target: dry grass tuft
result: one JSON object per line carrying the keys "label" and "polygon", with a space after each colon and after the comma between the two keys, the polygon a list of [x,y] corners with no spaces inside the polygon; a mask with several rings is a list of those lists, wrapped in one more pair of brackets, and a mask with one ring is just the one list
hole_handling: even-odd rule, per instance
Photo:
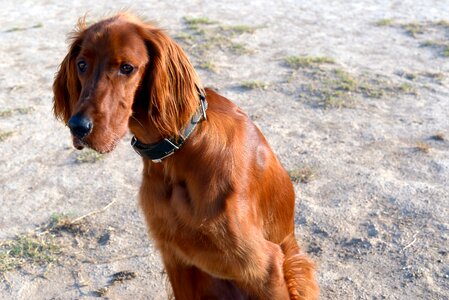
{"label": "dry grass tuft", "polygon": [[213,72],[217,72],[218,68],[212,61],[204,61],[200,63],[198,67],[201,69]]}
{"label": "dry grass tuft", "polygon": [[429,153],[430,151],[430,145],[429,145],[426,143],[422,142],[418,142],[416,145],[416,150],[423,153]]}
{"label": "dry grass tuft", "polygon": [[294,83],[295,78],[301,76],[300,97],[310,101],[310,99],[317,99],[317,105],[325,109],[334,108],[355,108],[360,96],[367,98],[382,98],[386,92],[390,90],[390,85],[384,80],[371,76],[364,75],[360,76],[356,76],[347,71],[342,68],[338,67],[336,62],[332,58],[322,57],[318,58],[314,57],[308,57],[292,56],[284,60],[285,65],[294,70],[290,74],[287,80],[288,84]]}
{"label": "dry grass tuft", "polygon": [[315,179],[316,177],[316,173],[309,167],[305,167],[303,168],[299,168],[288,171],[288,173],[292,181],[296,183],[296,182],[307,183]]}
{"label": "dry grass tuft", "polygon": [[13,239],[4,241],[0,241],[0,274],[3,274],[8,271],[21,267],[26,264],[46,264],[57,261],[58,257],[61,252],[61,248],[59,244],[55,242],[53,236],[49,235],[38,236],[37,234],[33,233],[31,234],[17,236]]}
{"label": "dry grass tuft", "polygon": [[267,90],[268,88],[268,84],[264,82],[258,81],[243,81],[240,86],[245,89],[251,90],[252,89],[258,89]]}
{"label": "dry grass tuft", "polygon": [[444,73],[438,72],[424,72],[420,74],[425,77],[426,77],[440,81],[445,79],[445,77]]}
{"label": "dry grass tuft", "polygon": [[2,142],[6,140],[10,137],[15,134],[15,131],[1,131],[0,129],[0,142]]}
{"label": "dry grass tuft", "polygon": [[301,56],[290,56],[285,58],[285,64],[289,67],[293,69],[297,69],[305,67],[318,66],[322,64],[334,64],[335,62],[336,61],[332,58],[328,57],[321,57]]}
{"label": "dry grass tuft", "polygon": [[381,19],[376,22],[375,21],[375,25],[381,27],[388,26],[392,26],[394,23],[394,19],[388,18],[384,18],[386,19]]}
{"label": "dry grass tuft", "polygon": [[336,86],[336,89],[340,90],[345,91],[353,92],[356,91],[359,85],[358,81],[351,75],[347,72],[341,69],[335,69],[334,72],[336,80],[334,82]]}
{"label": "dry grass tuft", "polygon": [[397,89],[399,92],[407,94],[417,95],[417,91],[415,87],[409,83],[405,82],[407,83],[403,83],[398,86]]}
{"label": "dry grass tuft", "polygon": [[189,26],[202,25],[206,25],[215,24],[218,22],[208,19],[210,18],[204,17],[200,17],[196,18],[190,17],[184,17],[184,22]]}
{"label": "dry grass tuft", "polygon": [[97,152],[95,150],[89,149],[85,148],[87,149],[82,150],[81,153],[76,156],[76,162],[79,163],[94,163],[103,159],[104,157],[104,155]]}
{"label": "dry grass tuft", "polygon": [[344,70],[339,68],[337,68],[330,73],[330,77],[322,82],[325,84],[321,91],[322,93],[322,99],[321,103],[325,109],[332,108],[353,108],[355,105],[355,94],[362,94],[371,98],[380,98],[383,94],[382,90],[373,86],[367,82],[361,82],[352,75]]}
{"label": "dry grass tuft", "polygon": [[11,33],[11,32],[26,31],[32,29],[41,28],[43,27],[43,23],[38,23],[29,27],[14,27],[7,30],[4,32]]}
{"label": "dry grass tuft", "polygon": [[[116,201],[115,199],[104,207],[98,210],[90,212],[73,220],[66,214],[56,213],[52,214],[48,222],[40,226],[30,233],[19,235],[12,239],[6,240],[0,240],[0,279],[8,271],[28,265],[40,265],[44,266],[56,262],[60,261],[64,254],[62,244],[66,237],[63,233],[67,233],[74,237],[85,236],[90,230],[86,218],[102,212],[109,208]],[[124,273],[123,277],[117,276],[118,280],[129,280],[134,274]]]}
{"label": "dry grass tuft", "polygon": [[69,215],[65,214],[53,213],[50,218],[49,222],[43,229],[53,234],[61,234],[62,232],[66,232],[71,234],[77,236],[85,235],[89,230],[86,225],[86,224],[80,221],[73,220]]}
{"label": "dry grass tuft", "polygon": [[252,34],[253,33],[259,28],[246,25],[232,25],[234,26],[225,25],[219,26],[223,32],[233,35],[240,35],[246,33]]}
{"label": "dry grass tuft", "polygon": [[122,283],[125,281],[131,280],[137,277],[137,275],[135,272],[131,271],[121,271],[112,275],[110,280],[110,284],[121,283]]}
{"label": "dry grass tuft", "polygon": [[441,20],[435,23],[435,24],[439,26],[443,27],[447,29],[449,29],[449,21],[447,20]]}
{"label": "dry grass tuft", "polygon": [[22,107],[24,108],[8,109],[0,111],[0,117],[10,117],[14,115],[18,114],[22,115],[31,113],[35,109],[32,107]]}
{"label": "dry grass tuft", "polygon": [[92,292],[95,297],[105,297],[109,289],[107,288],[109,287],[104,287],[100,288]]}
{"label": "dry grass tuft", "polygon": [[435,135],[431,136],[431,139],[437,141],[445,141],[445,137],[443,133],[436,133]]}
{"label": "dry grass tuft", "polygon": [[188,52],[201,61],[206,60],[207,62],[209,54],[219,51],[238,55],[251,54],[253,51],[241,43],[235,42],[233,39],[244,34],[252,34],[259,28],[246,25],[223,25],[218,22],[203,17],[197,18],[184,17],[184,22],[187,29],[179,33],[176,38],[185,45]]}
{"label": "dry grass tuft", "polygon": [[423,34],[425,30],[425,26],[423,24],[415,22],[413,22],[411,23],[403,24],[401,27],[405,30],[407,34],[414,38],[416,38],[419,34]]}

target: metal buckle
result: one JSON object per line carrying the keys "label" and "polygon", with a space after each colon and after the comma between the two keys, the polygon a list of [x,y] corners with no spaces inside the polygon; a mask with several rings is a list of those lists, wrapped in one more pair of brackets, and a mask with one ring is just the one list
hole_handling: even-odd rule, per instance
{"label": "metal buckle", "polygon": [[206,99],[202,97],[205,97],[201,95],[202,96],[200,100],[201,109],[202,111],[202,115],[204,120],[207,120],[206,110],[204,100]]}
{"label": "metal buckle", "polygon": [[178,146],[169,140],[170,139],[165,138],[164,140],[170,144],[177,150],[179,149],[179,146]]}

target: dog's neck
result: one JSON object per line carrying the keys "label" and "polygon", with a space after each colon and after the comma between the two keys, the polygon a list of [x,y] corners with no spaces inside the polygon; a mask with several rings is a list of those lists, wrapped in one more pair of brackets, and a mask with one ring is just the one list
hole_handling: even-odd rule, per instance
{"label": "dog's neck", "polygon": [[150,119],[146,110],[141,110],[133,113],[129,120],[129,128],[131,132],[137,139],[143,143],[147,144],[151,144],[155,143],[159,141],[163,138],[159,131],[157,130],[156,126]]}
{"label": "dog's neck", "polygon": [[[151,160],[154,162],[159,162],[172,155],[183,146],[186,141],[194,131],[200,122],[207,120],[206,111],[208,106],[206,98],[202,90],[198,89],[199,105],[194,115],[192,115],[189,121],[182,129],[179,134],[167,137],[163,137],[162,134],[158,134],[161,138],[157,143],[153,142],[144,142],[135,135],[132,139],[131,144],[136,152],[143,157]],[[146,136],[150,141],[151,137],[147,133],[143,124],[136,116],[132,117],[133,122],[130,127],[136,123],[140,126],[137,128],[141,131],[140,136]],[[150,121],[152,119],[147,117],[148,121],[144,123],[151,124],[153,128],[157,129],[157,124]]]}
{"label": "dog's neck", "polygon": [[[163,136],[157,128],[157,125],[150,119],[148,114],[143,112],[147,111],[146,105],[136,104],[133,107],[135,110],[129,120],[129,127],[134,136],[140,143],[147,144],[153,144],[168,138],[177,138],[177,136]],[[200,121],[208,119],[206,118],[207,103],[205,95],[202,90],[198,89],[198,107],[194,114],[192,114],[191,119],[180,130],[180,135],[184,140],[189,136]]]}

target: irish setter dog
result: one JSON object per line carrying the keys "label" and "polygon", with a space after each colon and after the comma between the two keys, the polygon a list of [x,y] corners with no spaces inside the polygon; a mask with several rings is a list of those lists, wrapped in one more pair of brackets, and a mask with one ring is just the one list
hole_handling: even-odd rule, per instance
{"label": "irish setter dog", "polygon": [[81,149],[86,146],[102,153],[110,152],[129,129],[134,135],[133,146],[143,157],[143,178],[140,190],[140,203],[150,231],[160,253],[176,299],[317,299],[318,288],[314,275],[314,264],[299,248],[294,237],[294,190],[288,175],[259,130],[242,110],[227,99],[210,89],[203,89],[197,74],[180,46],[161,30],[127,13],[122,13],[89,26],[81,21],[73,35],[68,53],[61,64],[53,83],[55,116],[65,122],[71,130],[74,147]]}

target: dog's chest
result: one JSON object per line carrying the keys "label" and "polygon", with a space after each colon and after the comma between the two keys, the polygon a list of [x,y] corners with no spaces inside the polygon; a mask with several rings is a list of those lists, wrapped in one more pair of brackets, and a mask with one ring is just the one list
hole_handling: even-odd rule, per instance
{"label": "dog's chest", "polygon": [[215,235],[216,227],[223,227],[222,223],[219,226],[216,222],[206,218],[195,209],[195,199],[191,199],[188,187],[182,183],[178,183],[163,187],[165,192],[161,193],[160,186],[154,186],[151,189],[151,184],[143,185],[141,192],[141,202],[151,234],[159,247],[167,248],[168,247],[186,260],[190,260],[191,257],[199,251],[217,251],[217,246]]}
{"label": "dog's chest", "polygon": [[141,204],[151,231],[155,239],[160,240],[170,240],[177,239],[181,236],[187,236],[192,234],[195,229],[197,221],[195,217],[195,212],[192,204],[192,200],[189,195],[188,189],[183,183],[167,184],[163,186],[158,185],[162,182],[154,181],[143,185],[140,196]]}

